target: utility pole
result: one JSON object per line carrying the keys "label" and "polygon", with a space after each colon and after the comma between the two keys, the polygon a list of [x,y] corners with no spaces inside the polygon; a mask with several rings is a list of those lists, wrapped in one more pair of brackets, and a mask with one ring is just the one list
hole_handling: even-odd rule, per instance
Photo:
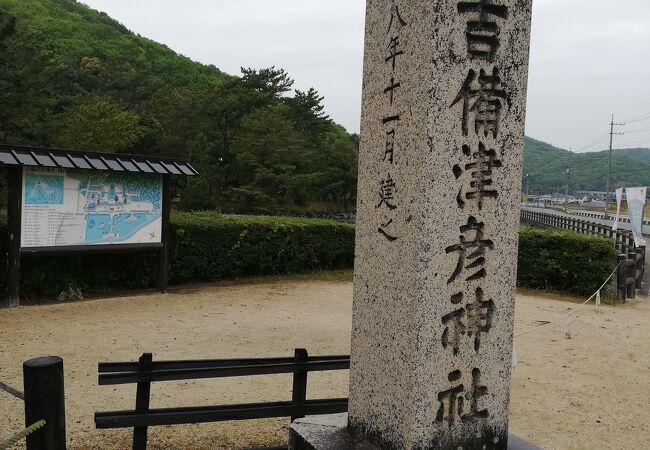
{"label": "utility pole", "polygon": [[614,116],[612,113],[612,117],[610,125],[610,130],[609,159],[606,194],[605,201],[605,219],[609,218],[609,210],[608,212],[610,193],[611,174],[612,160],[613,135],[622,135],[625,133],[618,132],[614,132],[614,126],[619,126],[626,125],[623,123],[614,123]]}
{"label": "utility pole", "polygon": [[525,174],[526,184],[526,200],[528,203],[529,199],[529,173],[527,173]]}
{"label": "utility pole", "polygon": [[568,198],[569,188],[569,184],[571,169],[567,167],[566,172],[567,182],[566,180],[565,200],[565,212],[567,211],[568,207]]}

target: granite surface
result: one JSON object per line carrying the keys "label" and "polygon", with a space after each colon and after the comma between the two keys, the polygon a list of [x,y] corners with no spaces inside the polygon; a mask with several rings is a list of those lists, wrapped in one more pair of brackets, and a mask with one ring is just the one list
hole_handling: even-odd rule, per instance
{"label": "granite surface", "polygon": [[531,0],[367,0],[357,221],[350,387],[350,425],[386,448],[412,449],[447,448],[505,448],[507,442],[515,282],[531,8]]}

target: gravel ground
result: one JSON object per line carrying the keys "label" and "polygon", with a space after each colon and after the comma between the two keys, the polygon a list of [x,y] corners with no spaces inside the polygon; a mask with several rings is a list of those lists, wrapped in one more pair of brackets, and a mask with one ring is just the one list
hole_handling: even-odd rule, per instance
{"label": "gravel ground", "polygon": [[[187,359],[292,355],[294,347],[305,347],[313,354],[337,354],[349,352],[352,285],[346,274],[328,277],[282,279],[177,288],[168,295],[142,295],[73,303],[23,307],[13,310],[0,310],[0,381],[21,389],[23,360],[51,353],[64,357],[69,449],[128,449],[131,437],[129,430],[94,430],[93,412],[134,408],[135,386],[97,386],[97,363],[101,361],[135,360],[143,352],[154,352],[154,359]],[[581,307],[567,299],[528,292],[518,294],[516,314],[516,343],[518,362],[513,379],[511,405],[511,431],[547,449],[644,448],[650,447],[650,325],[650,301],[634,301],[622,306]],[[287,375],[153,384],[152,407],[188,406],[291,399],[291,378]],[[288,419],[151,428],[149,449],[232,449],[252,446],[279,445],[286,442]],[[343,371],[309,375],[310,398],[347,396],[347,372]],[[20,401],[0,391],[0,440],[22,427],[23,406]],[[567,308],[579,309],[572,328],[572,339],[564,339],[564,324]],[[535,321],[552,321],[550,325],[538,327]]]}

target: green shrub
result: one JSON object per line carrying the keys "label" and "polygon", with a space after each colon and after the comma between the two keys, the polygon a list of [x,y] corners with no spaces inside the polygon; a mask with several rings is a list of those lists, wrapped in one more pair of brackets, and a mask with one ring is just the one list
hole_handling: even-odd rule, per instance
{"label": "green shrub", "polygon": [[[171,219],[170,283],[177,284],[198,281],[211,281],[256,276],[300,273],[353,267],[354,253],[354,226],[334,221],[283,217],[223,215],[207,211],[190,213],[174,212]],[[542,230],[529,228],[521,231],[519,240],[518,285],[522,287],[562,291],[586,295],[593,293],[613,270],[615,254],[612,242],[604,238],[555,230]],[[71,286],[78,288],[87,295],[151,287],[155,286],[158,266],[157,254],[126,253],[117,255],[90,255],[75,257],[23,257],[21,272],[22,295],[26,297],[52,297]],[[0,264],[6,268],[6,242],[3,238],[0,242]],[[5,288],[5,270],[0,270],[0,290]],[[0,216],[0,226],[4,235],[4,225]]]}
{"label": "green shrub", "polygon": [[[282,217],[242,216],[223,215],[213,212],[178,213],[171,214],[170,283],[175,284],[197,281],[211,281],[251,276],[299,273],[352,267],[354,256],[354,226],[333,221]],[[56,256],[50,257],[22,257],[21,290],[24,297],[53,297],[70,286],[80,288],[85,295],[155,286],[158,266],[157,254],[126,253],[117,255],[90,255],[75,257]],[[6,243],[3,238],[0,250],[2,268],[6,266]],[[0,288],[5,289],[5,271],[0,271]]]}
{"label": "green shrub", "polygon": [[178,283],[199,280],[231,279],[246,276],[284,274],[352,267],[354,256],[354,226],[332,221],[283,217],[222,215],[212,212],[174,213],[172,223],[172,251],[171,282]]}
{"label": "green shrub", "polygon": [[616,255],[612,241],[600,236],[589,235],[551,229],[545,230],[528,228],[521,230],[519,240],[518,271],[518,285],[522,287],[561,291],[584,295],[590,295],[598,289],[614,269]]}

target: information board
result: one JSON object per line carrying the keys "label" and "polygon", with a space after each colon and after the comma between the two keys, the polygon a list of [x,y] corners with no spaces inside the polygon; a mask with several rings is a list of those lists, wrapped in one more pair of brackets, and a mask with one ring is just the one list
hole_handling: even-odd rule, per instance
{"label": "information board", "polygon": [[73,170],[37,167],[23,167],[21,247],[41,247],[146,243],[160,243],[162,226],[162,175],[107,171]]}

